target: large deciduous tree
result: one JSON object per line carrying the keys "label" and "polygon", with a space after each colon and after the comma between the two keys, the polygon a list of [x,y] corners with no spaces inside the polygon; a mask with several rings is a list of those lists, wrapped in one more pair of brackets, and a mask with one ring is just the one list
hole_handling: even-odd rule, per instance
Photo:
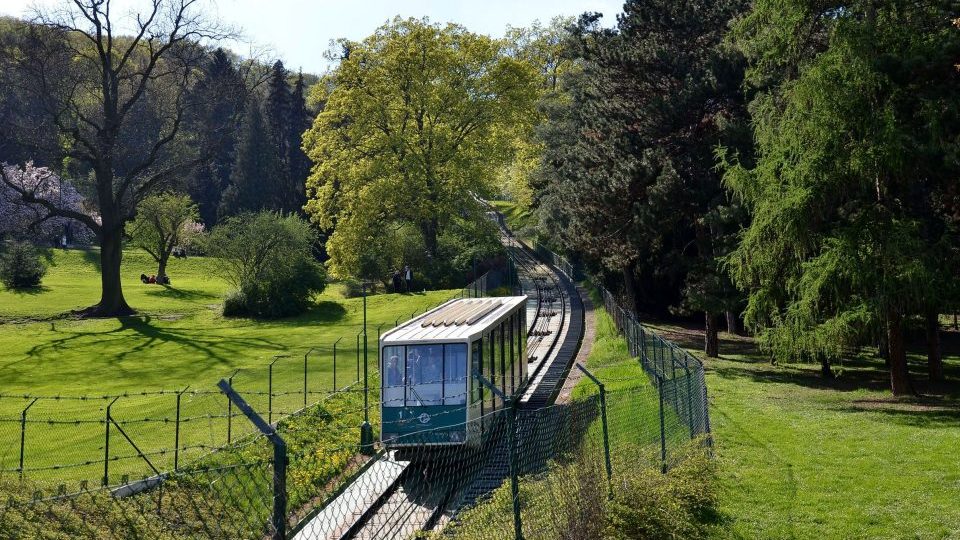
{"label": "large deciduous tree", "polygon": [[436,258],[442,233],[455,219],[482,221],[482,208],[475,196],[489,196],[496,170],[511,158],[511,139],[495,136],[498,128],[530,113],[536,96],[536,77],[529,65],[504,54],[504,44],[455,25],[441,26],[422,20],[396,18],[361,42],[341,42],[345,54],[329,77],[317,87],[325,106],[304,138],[304,147],[315,165],[307,184],[310,196],[306,209],[321,227],[334,230],[327,246],[335,272],[351,274],[340,262],[350,259],[344,251],[361,249],[386,227],[414,226],[420,233],[428,260]]}
{"label": "large deciduous tree", "polygon": [[[202,0],[150,0],[126,27],[109,0],[76,0],[38,14],[33,23],[19,30],[19,43],[4,61],[16,74],[17,91],[30,96],[39,106],[35,114],[18,117],[16,125],[6,126],[39,152],[61,154],[78,170],[90,174],[92,198],[101,219],[61,207],[4,179],[8,186],[20,192],[24,201],[42,206],[48,213],[79,220],[96,233],[101,249],[101,300],[85,312],[94,316],[113,316],[133,313],[122,293],[120,271],[124,225],[134,217],[136,204],[159,185],[184,175],[204,159],[194,144],[186,144],[183,127],[190,105],[188,90],[199,73],[206,54],[201,42],[226,37],[226,31],[204,19]],[[45,147],[50,137],[39,136],[34,126],[50,126],[57,134],[55,148]]]}
{"label": "large deciduous tree", "polygon": [[935,309],[950,289],[943,287],[944,276],[955,276],[958,240],[957,143],[960,132],[960,77],[955,66],[960,44],[960,32],[950,24],[958,15],[955,3],[938,1],[861,0],[838,5],[793,1],[757,0],[750,15],[737,26],[737,42],[751,59],[750,82],[760,91],[751,105],[758,156],[755,165],[741,164],[730,168],[725,179],[748,203],[754,218],[730,260],[735,280],[750,291],[746,318],[760,331],[763,342],[777,357],[840,357],[880,327],[889,347],[890,387],[895,395],[913,392],[907,366],[904,333],[905,319]]}

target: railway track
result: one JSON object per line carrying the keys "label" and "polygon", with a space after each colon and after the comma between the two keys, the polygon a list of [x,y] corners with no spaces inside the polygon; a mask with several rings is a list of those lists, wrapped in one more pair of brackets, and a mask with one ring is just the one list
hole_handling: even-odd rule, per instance
{"label": "railway track", "polygon": [[[494,413],[488,421],[499,422],[481,448],[468,453],[449,447],[431,453],[422,461],[399,462],[393,452],[385,453],[335,500],[294,535],[295,540],[378,540],[411,538],[419,531],[439,528],[455,517],[460,509],[476,503],[502,484],[509,472],[505,416]],[[501,227],[501,239],[515,265],[521,293],[528,295],[527,318],[529,322],[527,347],[529,382],[520,395],[517,408],[534,409],[549,405],[554,401],[571,366],[583,334],[582,303],[570,279],[554,267],[537,259],[532,250],[514,237],[504,225],[501,215],[495,219]],[[521,422],[514,427],[519,438],[529,435],[531,427]]]}

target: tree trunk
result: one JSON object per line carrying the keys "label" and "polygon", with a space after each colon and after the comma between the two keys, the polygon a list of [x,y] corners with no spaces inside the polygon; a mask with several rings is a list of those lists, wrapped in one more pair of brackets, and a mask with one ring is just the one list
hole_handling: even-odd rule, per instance
{"label": "tree trunk", "polygon": [[705,313],[705,353],[707,357],[714,358],[718,357],[719,353],[718,332],[715,315],[711,313]]}
{"label": "tree trunk", "polygon": [[821,370],[821,374],[824,379],[830,380],[834,379],[834,375],[831,368],[831,363],[829,357],[825,355],[821,355],[820,358]]}
{"label": "tree trunk", "polygon": [[161,277],[165,277],[166,275],[165,273],[169,258],[170,254],[168,251],[167,253],[161,254],[160,259],[158,262],[157,278],[159,283]]}
{"label": "tree trunk", "polygon": [[885,363],[885,367],[890,368],[890,355],[888,335],[885,327],[885,323],[881,323],[881,331],[879,332],[878,347],[878,356],[883,359]]}
{"label": "tree trunk", "polygon": [[939,313],[937,309],[929,309],[926,315],[926,330],[927,348],[928,374],[930,381],[942,381],[944,377],[939,330]]}
{"label": "tree trunk", "polygon": [[438,243],[438,234],[439,224],[437,219],[432,219],[421,222],[421,232],[423,236],[425,249],[428,255],[429,259],[433,260],[437,255]]}
{"label": "tree trunk", "polygon": [[903,329],[902,315],[896,309],[889,309],[887,315],[887,329],[890,365],[890,375],[891,389],[894,395],[903,395],[912,394],[913,390],[909,375],[907,363]]}
{"label": "tree trunk", "polygon": [[104,227],[100,235],[101,257],[101,280],[102,292],[100,302],[88,310],[88,314],[97,317],[109,317],[129,315],[135,313],[126,302],[122,291],[121,276],[122,246],[122,227],[112,228]]}
{"label": "tree trunk", "polygon": [[729,310],[725,312],[726,319],[727,333],[734,335],[741,335],[741,330],[740,328],[738,315],[734,312]]}
{"label": "tree trunk", "polygon": [[627,297],[628,306],[632,309],[634,313],[639,313],[638,299],[637,282],[632,263],[631,265],[623,267],[622,274],[624,285],[624,291]]}

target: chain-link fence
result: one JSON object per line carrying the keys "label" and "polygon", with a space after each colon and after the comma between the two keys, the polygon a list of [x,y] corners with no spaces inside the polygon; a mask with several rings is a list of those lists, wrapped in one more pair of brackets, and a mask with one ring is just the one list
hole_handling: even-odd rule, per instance
{"label": "chain-link fence", "polygon": [[[34,486],[57,490],[63,485],[74,491],[81,482],[98,487],[125,484],[131,479],[175,470],[223,448],[253,432],[252,427],[215,385],[216,377],[178,389],[95,395],[39,395],[0,393],[0,482],[30,481]],[[395,320],[358,327],[335,340],[309,347],[292,347],[265,359],[261,366],[222,374],[270,424],[287,417],[332,394],[369,391],[372,402],[379,400],[379,379],[375,361],[380,334],[406,320],[406,315]],[[487,296],[487,275],[455,292],[452,297]],[[422,310],[409,313],[413,318]]]}
{"label": "chain-link fence", "polygon": [[[650,378],[628,388],[607,392],[603,381],[586,372],[581,384],[593,389],[568,403],[528,409],[505,396],[479,417],[444,429],[462,429],[467,439],[457,446],[430,446],[419,443],[440,440],[434,429],[410,433],[400,438],[380,442],[379,385],[375,368],[369,371],[365,396],[353,355],[345,354],[354,373],[337,392],[331,379],[321,398],[303,405],[303,379],[281,372],[293,357],[271,359],[266,384],[236,374],[221,381],[216,390],[197,389],[134,396],[75,399],[94,406],[88,422],[49,423],[52,413],[39,413],[44,399],[17,398],[28,422],[14,415],[12,451],[3,445],[6,474],[0,475],[0,538],[226,538],[275,539],[406,538],[418,533],[461,538],[582,538],[599,536],[601,505],[642,470],[668,471],[690,446],[710,441],[702,364],[640,324],[604,291],[604,302],[626,339],[629,350]],[[34,437],[62,437],[87,443],[104,454],[83,466],[95,469],[98,482],[82,482],[72,489],[50,483],[68,468],[51,466],[48,477],[42,475],[43,446],[29,447]],[[172,402],[169,422],[150,422],[149,400]],[[137,443],[149,436],[171,441],[176,452],[154,454]],[[375,445],[361,445],[361,425],[370,424]],[[45,434],[30,429],[68,425],[70,430]],[[470,296],[482,290],[479,284],[459,293]],[[315,392],[308,362],[307,391]],[[418,426],[417,416],[395,420]],[[278,391],[295,383],[301,393]],[[24,447],[24,466],[19,465],[19,448]],[[33,427],[28,420],[48,421]],[[123,467],[127,458],[138,466]],[[129,410],[118,407],[129,399]]]}

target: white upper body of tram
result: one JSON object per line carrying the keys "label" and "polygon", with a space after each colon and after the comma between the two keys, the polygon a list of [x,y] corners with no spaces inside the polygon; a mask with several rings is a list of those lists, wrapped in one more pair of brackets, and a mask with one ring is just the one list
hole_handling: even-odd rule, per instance
{"label": "white upper body of tram", "polygon": [[455,299],[404,323],[382,335],[379,344],[379,364],[381,379],[381,440],[388,447],[477,444],[484,423],[477,420],[504,407],[504,402],[482,382],[478,374],[509,398],[522,389],[527,381],[527,296],[505,297]]}

